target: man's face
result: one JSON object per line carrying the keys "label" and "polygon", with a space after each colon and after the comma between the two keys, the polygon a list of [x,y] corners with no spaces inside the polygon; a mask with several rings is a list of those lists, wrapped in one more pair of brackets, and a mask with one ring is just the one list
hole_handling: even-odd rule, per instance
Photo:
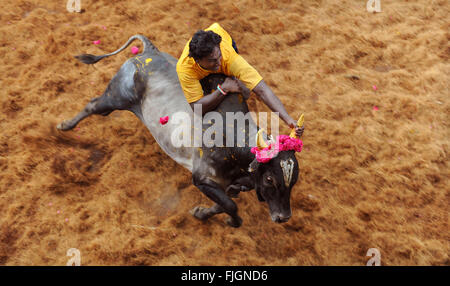
{"label": "man's face", "polygon": [[211,71],[217,71],[219,70],[221,65],[222,55],[219,46],[216,46],[211,54],[199,60],[197,60],[197,63],[204,69]]}

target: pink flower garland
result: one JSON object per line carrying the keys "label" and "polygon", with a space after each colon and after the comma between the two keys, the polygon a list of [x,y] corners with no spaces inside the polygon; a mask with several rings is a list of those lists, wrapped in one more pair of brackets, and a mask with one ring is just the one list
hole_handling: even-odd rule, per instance
{"label": "pink flower garland", "polygon": [[279,135],[275,143],[272,143],[267,147],[260,150],[258,147],[251,148],[251,152],[256,155],[257,161],[261,163],[266,163],[276,156],[280,151],[296,150],[294,151],[298,152],[302,151],[303,144],[302,140],[296,138],[292,138],[287,135]]}

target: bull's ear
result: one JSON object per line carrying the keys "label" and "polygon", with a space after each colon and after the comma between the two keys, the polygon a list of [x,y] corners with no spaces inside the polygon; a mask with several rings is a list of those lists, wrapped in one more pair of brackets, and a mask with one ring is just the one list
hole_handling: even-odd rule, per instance
{"label": "bull's ear", "polygon": [[249,164],[248,171],[252,173],[256,171],[259,165],[259,163],[256,158]]}

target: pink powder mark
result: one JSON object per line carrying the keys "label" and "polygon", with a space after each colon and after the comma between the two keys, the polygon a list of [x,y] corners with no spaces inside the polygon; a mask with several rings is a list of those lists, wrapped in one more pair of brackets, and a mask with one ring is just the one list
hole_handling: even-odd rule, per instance
{"label": "pink powder mark", "polygon": [[374,106],[373,109],[374,111],[378,111],[380,109],[376,106]]}
{"label": "pink powder mark", "polygon": [[374,86],[372,87],[374,91],[378,90],[377,86],[376,85],[372,85]]}
{"label": "pink powder mark", "polygon": [[164,116],[166,117],[161,117],[160,120],[160,124],[164,125],[168,122],[169,118],[169,116]]}
{"label": "pink powder mark", "polygon": [[68,222],[70,220],[67,218],[65,218],[65,222]]}
{"label": "pink powder mark", "polygon": [[52,206],[52,203],[51,202],[47,205]]}
{"label": "pink powder mark", "polygon": [[102,42],[99,40],[95,40],[97,41],[93,41],[94,46],[95,45],[98,45]]}
{"label": "pink powder mark", "polygon": [[62,212],[59,210],[58,209],[57,214],[60,214]]}
{"label": "pink powder mark", "polygon": [[138,55],[139,49],[139,48],[135,46],[134,46],[132,47],[131,48],[131,52],[136,55],[137,53]]}

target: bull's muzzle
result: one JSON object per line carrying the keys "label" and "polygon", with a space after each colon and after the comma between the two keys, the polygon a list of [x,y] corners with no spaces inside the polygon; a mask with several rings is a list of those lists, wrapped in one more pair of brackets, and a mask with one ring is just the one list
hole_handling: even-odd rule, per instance
{"label": "bull's muzzle", "polygon": [[291,215],[292,214],[286,215],[285,215],[278,213],[274,213],[276,214],[271,214],[272,221],[278,223],[282,223],[286,222],[290,219]]}

